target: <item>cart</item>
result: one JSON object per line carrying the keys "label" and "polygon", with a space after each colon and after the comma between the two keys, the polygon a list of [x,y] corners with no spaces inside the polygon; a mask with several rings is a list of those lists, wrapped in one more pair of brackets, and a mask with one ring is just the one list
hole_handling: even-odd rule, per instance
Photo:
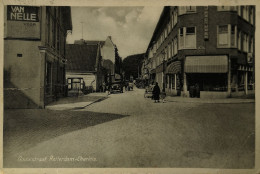
{"label": "cart", "polygon": [[154,85],[149,85],[151,86],[146,87],[144,95],[144,98],[152,98],[153,96],[153,91]]}

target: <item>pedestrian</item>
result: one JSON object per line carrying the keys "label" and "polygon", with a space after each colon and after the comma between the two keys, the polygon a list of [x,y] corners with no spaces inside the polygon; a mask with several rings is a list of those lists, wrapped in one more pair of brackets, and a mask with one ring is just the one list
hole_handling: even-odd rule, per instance
{"label": "pedestrian", "polygon": [[153,89],[153,99],[155,100],[155,104],[157,102],[159,102],[160,90],[160,86],[159,88],[157,81]]}

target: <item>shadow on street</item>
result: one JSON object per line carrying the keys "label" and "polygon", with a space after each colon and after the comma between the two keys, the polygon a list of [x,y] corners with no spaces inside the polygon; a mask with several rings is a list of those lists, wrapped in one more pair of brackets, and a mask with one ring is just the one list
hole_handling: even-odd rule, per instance
{"label": "shadow on street", "polygon": [[93,112],[85,111],[81,112],[71,111],[59,111],[35,109],[18,109],[14,110],[4,110],[4,132],[3,130],[4,137],[4,155],[8,156],[9,153],[18,153],[33,147],[39,143],[68,133],[100,124],[114,120],[126,117],[128,115],[112,114],[108,114]]}

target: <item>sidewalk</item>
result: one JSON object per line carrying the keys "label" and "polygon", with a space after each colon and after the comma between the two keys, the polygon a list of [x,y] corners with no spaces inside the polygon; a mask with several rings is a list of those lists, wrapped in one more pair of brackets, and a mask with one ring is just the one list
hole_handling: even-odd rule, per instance
{"label": "sidewalk", "polygon": [[94,103],[105,99],[108,97],[106,93],[91,93],[86,95],[77,97],[69,97],[61,98],[57,101],[51,103],[45,107],[46,109],[53,110],[69,110],[78,109],[82,109]]}
{"label": "sidewalk", "polygon": [[192,103],[208,103],[225,104],[229,104],[248,103],[254,103],[255,101],[255,99],[251,99],[237,98],[233,98],[217,99],[208,99],[196,98],[192,98],[176,96],[166,96],[165,101],[166,102],[175,102]]}

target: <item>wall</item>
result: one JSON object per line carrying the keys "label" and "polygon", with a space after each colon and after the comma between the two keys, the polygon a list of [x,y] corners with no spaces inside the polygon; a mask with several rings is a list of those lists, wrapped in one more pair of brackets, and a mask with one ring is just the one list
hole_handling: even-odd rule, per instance
{"label": "wall", "polygon": [[[103,46],[101,50],[101,55],[103,60],[106,61],[104,60],[108,60],[112,61],[113,65],[115,64],[115,49],[113,44],[109,38],[107,38],[104,45]],[[115,72],[114,66],[112,66],[111,68],[110,66],[111,74],[112,74],[116,73]]]}
{"label": "wall", "polygon": [[[40,91],[41,89],[40,84],[43,79],[41,77],[41,66],[44,58],[39,54],[41,54],[38,48],[39,44],[40,46],[40,41],[33,41],[11,40],[5,40],[4,45],[4,76],[5,74],[4,80],[4,84],[5,90],[4,95],[5,99],[4,100],[5,108],[34,108],[43,107],[40,100]],[[17,54],[22,54],[22,57],[17,57]]]}
{"label": "wall", "polygon": [[84,83],[85,81],[85,86],[93,86],[93,89],[96,90],[96,75],[92,73],[84,74],[80,74],[72,73],[68,72],[67,74],[66,72],[66,79],[71,78],[79,78],[77,77],[83,78]]}

